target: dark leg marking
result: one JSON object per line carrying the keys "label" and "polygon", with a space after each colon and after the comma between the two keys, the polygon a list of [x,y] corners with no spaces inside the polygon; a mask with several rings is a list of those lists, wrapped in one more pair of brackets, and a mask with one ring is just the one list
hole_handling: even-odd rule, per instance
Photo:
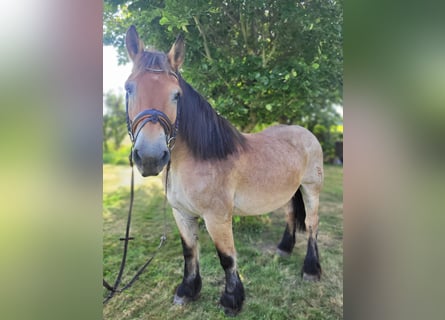
{"label": "dark leg marking", "polygon": [[220,303],[224,308],[226,315],[234,316],[240,312],[245,298],[244,288],[238,273],[234,267],[234,259],[230,256],[226,255],[217,249],[218,255],[220,259],[221,266],[222,266],[225,272],[225,276],[226,280],[225,290],[222,295],[220,299]]}
{"label": "dark leg marking", "polygon": [[292,233],[290,230],[289,225],[286,225],[281,241],[278,246],[278,248],[277,253],[282,256],[289,256],[292,252],[295,245],[296,240],[295,235],[295,224],[294,222],[294,227]]}
{"label": "dark leg marking", "polygon": [[289,256],[292,252],[296,242],[296,236],[295,236],[297,228],[301,231],[305,231],[305,221],[306,213],[301,191],[299,188],[294,195],[291,200],[291,210],[289,213],[288,222],[285,229],[280,244],[279,242],[277,253],[282,256]]}
{"label": "dark leg marking", "polygon": [[201,289],[202,285],[201,277],[199,271],[199,263],[195,254],[196,254],[192,248],[188,247],[184,240],[181,238],[183,248],[184,262],[184,275],[182,283],[177,288],[174,300],[175,304],[183,304],[197,299]]}
{"label": "dark leg marking", "polygon": [[302,270],[301,274],[304,280],[314,281],[318,281],[321,277],[322,271],[319,261],[319,256],[317,244],[315,239],[310,235],[308,242],[307,251]]}

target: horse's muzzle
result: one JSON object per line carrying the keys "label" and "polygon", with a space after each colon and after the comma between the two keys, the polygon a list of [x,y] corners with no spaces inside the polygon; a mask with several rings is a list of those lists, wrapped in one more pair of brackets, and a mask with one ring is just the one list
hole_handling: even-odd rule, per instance
{"label": "horse's muzzle", "polygon": [[167,147],[161,149],[155,150],[157,152],[147,152],[147,150],[142,149],[134,149],[132,153],[133,162],[135,163],[139,171],[143,177],[151,176],[155,176],[159,174],[167,164],[170,159],[170,153]]}

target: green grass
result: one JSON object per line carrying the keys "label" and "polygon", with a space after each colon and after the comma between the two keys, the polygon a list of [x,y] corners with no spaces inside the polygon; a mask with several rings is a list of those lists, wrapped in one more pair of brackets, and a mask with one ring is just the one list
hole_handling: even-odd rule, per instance
{"label": "green grass", "polygon": [[[323,271],[322,280],[317,283],[309,283],[301,280],[300,272],[306,249],[305,235],[298,232],[296,248],[288,259],[276,257],[275,250],[284,229],[284,213],[276,213],[255,217],[244,217],[234,222],[234,234],[238,257],[238,267],[246,292],[246,298],[242,312],[238,315],[238,319],[343,319],[343,250],[342,246],[343,230],[342,200],[343,194],[342,188],[343,168],[334,166],[325,166],[325,185],[321,196],[318,244]],[[224,287],[224,274],[218,260],[215,248],[202,223],[200,230],[200,261],[203,286],[199,300],[184,306],[175,306],[172,302],[175,287],[181,282],[183,269],[182,249],[178,232],[169,207],[167,213],[167,241],[148,268],[132,288],[116,296],[105,305],[103,311],[104,319],[227,319],[217,302]],[[130,246],[124,284],[155,250],[164,229],[163,192],[159,177],[137,180],[131,235],[135,237]],[[111,283],[117,274],[122,253],[122,244],[118,239],[124,235],[129,199],[129,187],[122,184],[122,174],[130,174],[127,168],[108,165],[104,167],[104,239],[104,277]]]}

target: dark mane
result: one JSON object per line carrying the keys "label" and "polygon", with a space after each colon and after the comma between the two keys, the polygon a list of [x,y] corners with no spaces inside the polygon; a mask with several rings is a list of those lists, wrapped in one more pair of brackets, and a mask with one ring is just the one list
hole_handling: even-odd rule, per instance
{"label": "dark mane", "polygon": [[210,104],[179,75],[179,83],[182,90],[182,95],[179,100],[178,107],[180,111],[179,130],[179,134],[185,141],[193,156],[200,160],[219,159],[225,159],[227,156],[238,152],[240,148],[245,149],[247,146],[247,142],[244,136],[231,125],[228,121],[217,114]]}
{"label": "dark mane", "polygon": [[183,93],[178,102],[179,118],[178,134],[185,142],[195,158],[203,160],[218,159],[225,159],[227,156],[238,152],[240,148],[244,149],[248,146],[245,137],[229,122],[216,113],[210,104],[179,75],[172,70],[166,54],[162,52],[152,51],[144,51],[143,54],[136,64],[136,70],[144,71],[151,68],[164,71],[168,73],[176,73]]}

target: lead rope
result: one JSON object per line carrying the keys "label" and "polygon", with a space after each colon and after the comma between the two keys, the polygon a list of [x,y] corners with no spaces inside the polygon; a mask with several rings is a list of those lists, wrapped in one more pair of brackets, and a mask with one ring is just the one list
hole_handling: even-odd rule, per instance
{"label": "lead rope", "polygon": [[[163,204],[164,228],[159,245],[153,254],[126,285],[119,289],[126,262],[127,253],[129,241],[135,239],[130,236],[130,227],[134,196],[134,168],[132,158],[132,153],[134,144],[136,137],[133,135],[132,124],[129,117],[128,108],[128,92],[126,92],[126,118],[127,130],[133,145],[130,152],[129,159],[131,170],[131,180],[130,201],[125,238],[120,238],[120,241],[124,241],[124,250],[120,268],[118,275],[113,286],[112,286],[103,278],[103,285],[109,292],[108,296],[103,300],[103,304],[107,303],[116,293],[120,293],[131,287],[148,266],[154,258],[159,250],[166,241],[167,221],[166,215],[167,205],[167,194],[169,173],[171,161],[169,161],[166,167],[166,172],[165,191]],[[178,107],[177,112],[177,116],[171,137],[167,138],[167,144],[170,151],[174,148],[179,125],[180,110]],[[166,126],[164,122],[162,122],[162,118],[168,119],[168,117],[158,110],[152,110],[151,115],[152,117],[155,112],[158,120],[152,120],[155,122],[159,121],[164,129],[166,131]],[[150,69],[147,71],[158,72],[163,70]],[[171,73],[179,80],[179,78],[176,73]],[[161,113],[161,117],[159,117],[159,113]]]}
{"label": "lead rope", "polygon": [[132,211],[133,207],[134,193],[134,168],[131,156],[132,152],[130,152],[129,158],[131,169],[131,179],[130,202],[127,220],[126,232],[124,238],[120,238],[120,241],[124,241],[124,250],[118,275],[113,286],[112,286],[103,278],[103,285],[109,292],[108,296],[103,300],[103,304],[107,303],[116,293],[120,293],[127,289],[131,287],[148,266],[154,258],[159,250],[166,241],[166,226],[167,222],[166,217],[166,209],[168,182],[168,175],[170,167],[170,160],[168,163],[166,169],[166,174],[165,193],[163,205],[164,224],[164,228],[163,233],[160,240],[160,243],[157,248],[153,254],[136,273],[130,281],[125,285],[121,288],[119,288],[124,270],[125,267],[127,254],[129,241],[134,239],[134,237],[130,237],[130,228]]}

